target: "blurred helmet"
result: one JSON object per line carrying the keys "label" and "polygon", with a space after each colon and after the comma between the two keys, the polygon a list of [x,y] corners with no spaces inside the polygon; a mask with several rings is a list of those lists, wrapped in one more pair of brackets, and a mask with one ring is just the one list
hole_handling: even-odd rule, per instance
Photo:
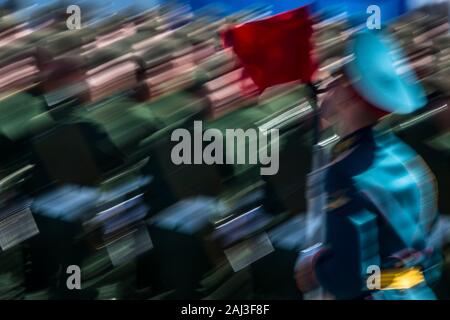
{"label": "blurred helmet", "polygon": [[415,111],[424,106],[427,102],[423,88],[419,83],[413,70],[409,67],[408,62],[400,48],[396,45],[392,39],[380,31],[372,30],[364,30],[355,34],[350,41],[347,49],[348,53],[351,57],[345,67],[345,72],[350,79],[353,87],[364,99],[372,105],[382,110],[390,113],[407,114]]}

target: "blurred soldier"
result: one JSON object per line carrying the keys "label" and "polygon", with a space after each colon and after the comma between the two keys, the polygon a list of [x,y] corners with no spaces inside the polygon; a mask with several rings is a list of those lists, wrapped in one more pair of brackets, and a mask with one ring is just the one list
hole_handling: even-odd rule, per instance
{"label": "blurred soldier", "polygon": [[379,118],[389,113],[407,114],[415,111],[426,104],[422,88],[416,83],[414,74],[407,67],[400,64],[401,58],[387,37],[374,31],[358,32],[350,42],[351,60],[346,65],[338,78],[329,86],[321,107],[324,118],[333,124],[341,139],[332,150],[330,163],[323,170],[327,170],[324,189],[327,197],[325,212],[326,226],[324,243],[319,243],[300,254],[296,268],[296,282],[301,291],[307,293],[320,287],[338,299],[434,299],[435,295],[428,286],[440,277],[440,255],[438,241],[434,241],[433,234],[437,224],[436,192],[433,175],[418,155],[390,132],[384,132],[375,127]]}

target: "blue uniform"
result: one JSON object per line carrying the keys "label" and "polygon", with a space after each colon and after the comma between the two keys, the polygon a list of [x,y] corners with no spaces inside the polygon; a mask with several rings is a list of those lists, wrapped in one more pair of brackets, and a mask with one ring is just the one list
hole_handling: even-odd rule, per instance
{"label": "blue uniform", "polygon": [[[434,294],[427,286],[440,276],[440,259],[439,244],[432,241],[432,234],[437,225],[436,193],[433,176],[419,156],[392,133],[381,133],[371,127],[366,127],[355,132],[340,141],[333,150],[332,160],[327,169],[325,188],[327,195],[326,222],[326,239],[325,248],[315,262],[315,272],[320,285],[339,299],[351,299],[371,296],[376,298],[387,299],[434,299]],[[370,266],[377,266],[382,270],[402,270],[413,267],[419,269],[425,280],[406,290],[369,290],[367,283],[367,271]]]}

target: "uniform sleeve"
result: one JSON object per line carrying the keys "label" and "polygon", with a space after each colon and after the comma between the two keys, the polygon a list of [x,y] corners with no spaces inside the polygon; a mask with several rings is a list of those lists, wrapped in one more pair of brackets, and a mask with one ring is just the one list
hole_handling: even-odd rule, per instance
{"label": "uniform sleeve", "polygon": [[360,297],[366,290],[366,282],[365,277],[368,266],[372,264],[378,264],[378,247],[376,219],[376,214],[370,211],[359,201],[353,197],[349,197],[343,193],[331,198],[328,204],[327,219],[327,250],[320,255],[316,260],[315,269],[316,278],[324,289],[330,292],[338,299],[350,299]]}

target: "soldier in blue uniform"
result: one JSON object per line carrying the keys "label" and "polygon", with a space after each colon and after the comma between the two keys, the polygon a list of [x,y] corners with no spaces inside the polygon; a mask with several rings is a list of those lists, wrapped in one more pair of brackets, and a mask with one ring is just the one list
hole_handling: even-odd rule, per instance
{"label": "soldier in blue uniform", "polygon": [[300,254],[295,272],[298,288],[305,293],[320,288],[337,299],[436,299],[430,287],[440,276],[441,257],[439,243],[435,234],[438,218],[436,202],[437,193],[432,173],[418,155],[391,132],[377,129],[376,124],[381,116],[388,113],[408,114],[426,105],[426,99],[411,70],[399,62],[403,60],[398,50],[387,36],[377,31],[363,31],[356,34],[349,43],[351,58],[335,81],[329,86],[321,107],[324,118],[333,124],[341,139],[334,147],[328,164],[319,170],[326,170],[324,188],[326,196],[325,221],[325,240]]}

